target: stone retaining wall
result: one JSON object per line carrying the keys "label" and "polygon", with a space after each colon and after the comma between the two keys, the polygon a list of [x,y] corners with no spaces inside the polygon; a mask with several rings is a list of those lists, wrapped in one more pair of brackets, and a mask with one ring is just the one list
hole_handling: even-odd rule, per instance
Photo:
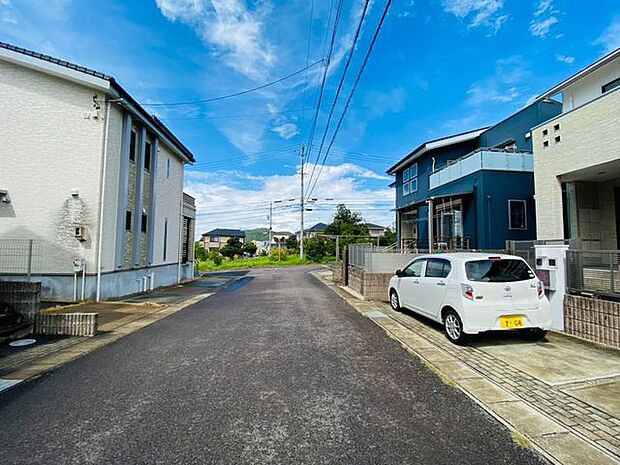
{"label": "stone retaining wall", "polygon": [[352,266],[349,266],[348,275],[348,287],[363,296],[365,300],[371,300],[388,301],[387,291],[390,279],[393,275],[393,273],[369,273],[360,268]]}
{"label": "stone retaining wall", "polygon": [[620,348],[620,303],[586,297],[567,295],[564,302],[564,320],[565,332],[592,341],[615,347]]}
{"label": "stone retaining wall", "polygon": [[40,313],[41,303],[41,282],[0,281],[0,311],[4,309],[13,312],[21,314],[26,322],[32,322],[36,314]]}
{"label": "stone retaining wall", "polygon": [[84,336],[96,336],[98,325],[98,313],[58,313],[56,314],[39,314],[35,316],[34,334],[49,335]]}

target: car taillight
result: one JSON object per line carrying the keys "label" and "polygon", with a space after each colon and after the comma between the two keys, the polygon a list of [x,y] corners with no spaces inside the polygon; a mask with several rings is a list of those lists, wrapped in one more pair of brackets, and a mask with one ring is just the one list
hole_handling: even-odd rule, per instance
{"label": "car taillight", "polygon": [[463,296],[469,300],[474,300],[474,291],[473,287],[467,284],[461,284],[462,294]]}
{"label": "car taillight", "polygon": [[537,290],[538,298],[541,299],[543,298],[545,294],[543,285],[541,281],[538,281],[537,284]]}

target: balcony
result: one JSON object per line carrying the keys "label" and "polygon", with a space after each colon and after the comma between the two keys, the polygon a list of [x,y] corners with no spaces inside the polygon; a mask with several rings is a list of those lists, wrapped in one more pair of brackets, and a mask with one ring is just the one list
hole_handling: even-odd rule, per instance
{"label": "balcony", "polygon": [[480,149],[459,159],[454,162],[430,175],[429,185],[431,190],[467,176],[481,170],[509,171],[518,172],[534,172],[534,167],[533,154],[529,152],[523,152],[505,151],[489,149]]}

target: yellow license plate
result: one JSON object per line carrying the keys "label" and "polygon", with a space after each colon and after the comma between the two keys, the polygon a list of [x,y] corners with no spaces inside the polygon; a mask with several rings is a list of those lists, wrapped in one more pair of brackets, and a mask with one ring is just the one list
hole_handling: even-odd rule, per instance
{"label": "yellow license plate", "polygon": [[519,316],[501,316],[500,319],[500,327],[506,329],[517,328],[521,328],[525,327],[525,322],[523,317]]}

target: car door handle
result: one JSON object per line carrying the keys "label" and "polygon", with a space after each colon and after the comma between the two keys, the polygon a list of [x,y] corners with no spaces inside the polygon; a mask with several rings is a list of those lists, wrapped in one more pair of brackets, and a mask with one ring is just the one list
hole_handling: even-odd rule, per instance
{"label": "car door handle", "polygon": [[444,282],[437,282],[437,285],[440,286],[444,286],[447,284]]}
{"label": "car door handle", "polygon": [[413,281],[414,284],[419,284],[419,280],[415,279]]}

